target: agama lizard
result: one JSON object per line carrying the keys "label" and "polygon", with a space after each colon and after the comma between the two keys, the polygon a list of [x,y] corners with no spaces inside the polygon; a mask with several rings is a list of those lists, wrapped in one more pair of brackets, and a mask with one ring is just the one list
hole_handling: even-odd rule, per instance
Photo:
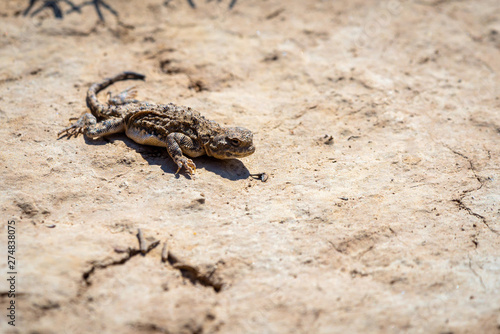
{"label": "agama lizard", "polygon": [[112,134],[123,132],[130,138],[140,144],[166,147],[167,151],[178,167],[176,174],[184,167],[188,173],[192,175],[196,169],[194,162],[185,156],[196,157],[207,155],[220,159],[241,158],[254,153],[253,135],[250,130],[240,127],[223,127],[213,121],[208,120],[190,107],[178,106],[172,103],[166,104],[157,104],[146,102],[140,102],[134,99],[136,91],[129,89],[115,96],[110,97],[107,104],[100,103],[97,98],[97,93],[118,81],[132,79],[145,80],[145,75],[132,72],[125,72],[91,85],[87,94],[87,104],[91,112],[83,115],[75,123],[59,132],[58,137],[64,134],[70,137],[82,133],[88,137],[95,139]]}

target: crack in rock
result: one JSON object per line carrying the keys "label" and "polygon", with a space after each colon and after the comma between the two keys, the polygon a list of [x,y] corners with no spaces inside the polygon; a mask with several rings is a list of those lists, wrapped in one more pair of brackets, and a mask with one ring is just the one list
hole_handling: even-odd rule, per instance
{"label": "crack in rock", "polygon": [[103,261],[99,262],[95,262],[90,269],[86,271],[82,274],[82,278],[87,286],[89,286],[92,284],[90,280],[91,276],[95,273],[96,270],[101,269],[105,269],[112,266],[123,265],[136,255],[141,254],[145,255],[157,246],[161,242],[158,240],[150,244],[147,248],[146,252],[142,254],[141,249],[129,248],[127,254],[123,258],[109,262]]}
{"label": "crack in rock", "polygon": [[[479,187],[472,189],[464,190],[458,199],[453,199],[452,202],[456,203],[459,209],[462,209],[468,212],[468,214],[473,216],[477,218],[492,232],[499,235],[499,231],[496,230],[489,226],[487,219],[483,216],[475,212],[463,202],[464,197],[468,194],[479,190],[484,186],[484,182],[481,178],[477,173],[476,169],[472,161],[469,157],[462,153],[457,151],[446,145],[443,145],[453,153],[461,157],[466,160],[469,164],[469,168],[473,174],[475,178],[479,183]],[[476,246],[477,248],[477,241],[473,241]]]}
{"label": "crack in rock", "polygon": [[486,287],[481,276],[472,268],[472,260],[470,254],[468,256],[469,260],[468,264],[469,268],[474,275],[478,278],[480,282],[482,287],[486,290]]}
{"label": "crack in rock", "polygon": [[446,149],[447,148],[453,153],[461,157],[466,160],[469,164],[469,167],[474,176],[479,183],[480,185],[479,187],[475,189],[466,190],[465,189],[464,194],[472,192],[479,190],[483,187],[484,183],[484,182],[477,174],[476,168],[475,167],[471,159],[467,156],[445,145]]}
{"label": "crack in rock", "polygon": [[190,281],[194,286],[198,283],[206,287],[211,287],[217,293],[219,293],[224,285],[224,282],[220,278],[215,275],[217,269],[217,265],[212,265],[208,266],[206,272],[204,272],[197,267],[186,263],[180,260],[174,255],[169,251],[167,260],[170,265],[175,269],[179,270],[182,276]]}
{"label": "crack in rock", "polygon": [[139,322],[135,323],[131,323],[130,326],[134,329],[140,332],[151,333],[164,333],[166,334],[171,333],[169,330],[154,323],[146,323]]}
{"label": "crack in rock", "polygon": [[481,220],[484,225],[492,232],[499,235],[499,231],[496,230],[489,226],[487,219],[483,216],[475,212],[470,208],[463,203],[463,197],[459,199],[453,199],[452,202],[456,203],[459,209],[462,209],[467,211],[469,215],[471,215]]}

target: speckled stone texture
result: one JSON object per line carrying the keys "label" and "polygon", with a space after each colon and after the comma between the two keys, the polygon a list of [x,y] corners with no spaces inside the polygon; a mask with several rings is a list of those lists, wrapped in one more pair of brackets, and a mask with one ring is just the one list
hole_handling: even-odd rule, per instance
{"label": "speckled stone texture", "polygon": [[[17,221],[18,296],[17,327],[9,327],[5,315],[0,318],[1,333],[491,333],[500,333],[500,61],[500,3],[496,0],[468,1],[276,1],[238,1],[232,10],[227,9],[229,1],[196,1],[196,11],[185,1],[106,1],[120,15],[116,17],[103,8],[104,24],[90,5],[56,20],[49,7],[33,17],[21,15],[29,1],[4,0],[0,6],[0,210],[0,273],[6,273],[7,220]],[[120,82],[112,87],[114,94],[136,84],[140,100],[189,106],[223,125],[240,125],[254,132],[255,154],[241,159],[224,161],[206,157],[194,158],[197,168],[196,179],[174,174],[177,168],[164,149],[139,145],[121,134],[95,141],[83,138],[57,139],[57,133],[86,110],[85,95],[90,83],[126,70],[146,74],[146,82]],[[0,309],[8,306],[6,279],[0,282]],[[147,251],[142,255],[136,235],[140,227]],[[267,183],[249,176],[266,172]],[[58,3],[65,12],[71,7],[65,2]]]}

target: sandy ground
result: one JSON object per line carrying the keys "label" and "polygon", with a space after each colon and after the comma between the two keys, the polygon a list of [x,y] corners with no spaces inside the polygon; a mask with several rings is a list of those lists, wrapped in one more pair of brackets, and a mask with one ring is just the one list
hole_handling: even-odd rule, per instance
{"label": "sandy ground", "polygon": [[[240,1],[229,11],[227,2],[198,0],[195,11],[183,0],[107,1],[119,17],[103,7],[104,24],[91,5],[57,20],[49,7],[32,16],[22,16],[28,1],[3,0],[0,6],[0,176],[1,230],[0,331],[15,333],[500,333],[500,78],[500,2],[496,0],[468,1],[427,0],[413,1]],[[164,149],[138,145],[122,134],[95,141],[82,137],[57,139],[58,132],[86,110],[85,95],[90,84],[127,69],[146,74],[146,82],[120,82],[110,88],[116,92],[136,84],[140,100],[188,105],[221,124],[243,126],[253,131],[257,152],[240,160],[222,161],[203,157],[194,159],[198,169],[195,179],[175,174],[176,167]],[[10,301],[7,282],[7,222],[16,221],[16,327],[8,326],[5,309]],[[137,232],[140,228],[149,247],[145,256],[139,252]],[[267,182],[251,178],[252,173],[267,173]],[[170,256],[162,263],[162,250],[167,243]],[[71,8],[65,2],[58,3],[64,13]]]}

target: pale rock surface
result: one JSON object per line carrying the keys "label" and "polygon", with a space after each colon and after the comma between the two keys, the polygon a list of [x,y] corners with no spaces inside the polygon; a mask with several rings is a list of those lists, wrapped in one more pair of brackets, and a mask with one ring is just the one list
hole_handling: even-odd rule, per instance
{"label": "pale rock surface", "polygon": [[[231,12],[226,3],[197,1],[197,11],[181,0],[107,1],[120,14],[118,19],[103,8],[106,24],[100,24],[92,5],[57,21],[49,8],[34,17],[21,15],[28,1],[1,1],[0,70],[0,196],[1,210],[0,250],[6,254],[7,220],[17,220],[18,295],[17,326],[13,329],[2,316],[1,332],[20,333],[500,333],[500,79],[500,3],[496,0],[466,1],[238,1]],[[221,124],[247,127],[255,133],[256,154],[240,160],[222,161],[198,157],[196,178],[174,175],[176,168],[164,149],[140,146],[121,134],[97,141],[82,138],[57,139],[56,134],[86,110],[85,93],[90,84],[127,69],[146,74],[146,82],[121,82],[111,87],[114,93],[136,84],[140,100],[188,105]],[[143,256],[135,234],[140,227],[148,243],[162,242]],[[8,304],[6,280],[1,279],[0,304],[3,311]],[[160,261],[165,240],[171,252],[167,262]],[[249,174],[267,172],[268,182],[252,179]],[[7,269],[6,256],[1,257],[2,278]]]}

